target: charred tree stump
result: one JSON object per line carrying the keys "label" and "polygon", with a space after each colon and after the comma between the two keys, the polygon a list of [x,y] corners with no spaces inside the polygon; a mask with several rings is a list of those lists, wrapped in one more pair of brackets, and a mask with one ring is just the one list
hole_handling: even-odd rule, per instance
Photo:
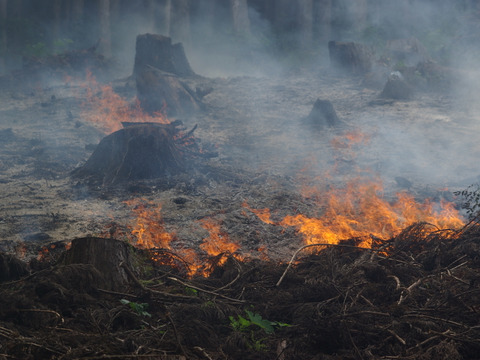
{"label": "charred tree stump", "polygon": [[172,44],[171,38],[160,35],[150,34],[138,35],[136,41],[136,53],[133,74],[136,76],[150,66],[165,72],[181,76],[193,76],[195,74],[191,68],[185,54],[183,46],[181,43]]}
{"label": "charred tree stump", "polygon": [[29,274],[28,268],[27,264],[18,259],[11,255],[0,253],[0,283],[7,281],[15,280],[20,278]]}
{"label": "charred tree stump", "polygon": [[90,237],[73,239],[71,247],[64,255],[61,262],[65,265],[80,264],[89,264],[94,266],[102,275],[108,290],[117,291],[124,291],[131,283],[131,279],[125,267],[132,268],[133,258],[133,250],[131,246],[125,242],[113,239]]}
{"label": "charred tree stump", "polygon": [[157,124],[140,123],[132,125],[106,136],[99,144],[85,164],[72,172],[74,178],[86,179],[93,183],[101,182],[104,186],[133,180],[163,177],[175,174],[184,171],[185,167],[184,157],[175,144],[173,130],[173,126]]}
{"label": "charred tree stump", "polygon": [[197,112],[200,108],[200,101],[192,90],[180,82],[175,75],[164,73],[152,67],[148,67],[136,74],[137,98],[139,99],[142,109],[151,114],[158,112],[165,114],[169,117],[180,116],[187,116]]}
{"label": "charred tree stump", "polygon": [[414,89],[404,78],[399,72],[393,72],[389,77],[380,95],[380,98],[385,99],[403,100],[407,100],[412,99],[414,93]]}
{"label": "charred tree stump", "polygon": [[171,39],[165,36],[149,34],[145,34],[137,36],[135,62],[133,74],[135,77],[137,89],[137,96],[143,109],[152,114],[156,112],[160,112],[170,117],[175,116],[188,116],[200,109],[200,101],[192,90],[186,85],[180,81],[178,77],[192,76],[196,74],[191,69],[181,43],[172,45]]}
{"label": "charred tree stump", "polygon": [[371,70],[374,58],[374,52],[372,48],[365,45],[352,42],[344,42],[330,41],[328,45],[330,60],[332,66],[340,70],[359,75],[367,73]]}
{"label": "charred tree stump", "polygon": [[317,99],[309,115],[305,118],[305,122],[315,128],[333,127],[339,125],[339,120],[335,110],[332,104],[329,100],[325,100]]}

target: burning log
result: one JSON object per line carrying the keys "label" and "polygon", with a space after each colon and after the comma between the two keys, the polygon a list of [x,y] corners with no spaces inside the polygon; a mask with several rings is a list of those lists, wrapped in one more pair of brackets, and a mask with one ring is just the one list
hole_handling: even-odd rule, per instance
{"label": "burning log", "polygon": [[132,123],[132,124],[107,136],[102,140],[86,163],[72,172],[74,178],[87,179],[94,183],[101,182],[104,186],[132,180],[147,179],[167,176],[179,173],[185,170],[185,160],[174,139],[176,123],[167,125],[146,123]]}

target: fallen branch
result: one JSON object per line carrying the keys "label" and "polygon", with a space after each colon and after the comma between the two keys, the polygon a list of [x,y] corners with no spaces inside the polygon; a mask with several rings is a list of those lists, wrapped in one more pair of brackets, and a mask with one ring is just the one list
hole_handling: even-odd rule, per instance
{"label": "fallen branch", "polygon": [[190,284],[183,282],[180,280],[174,277],[168,277],[168,279],[175,281],[179,283],[184,286],[189,287],[196,290],[212,295],[220,297],[230,301],[241,303],[243,303],[246,301],[228,297],[226,296],[215,292],[200,288]]}
{"label": "fallen branch", "polygon": [[375,251],[374,249],[361,247],[350,245],[339,244],[321,243],[317,243],[315,244],[311,244],[305,245],[298,249],[293,255],[287,266],[287,267],[277,283],[276,284],[277,288],[280,285],[293,263],[295,259],[298,254],[299,253],[305,249],[311,247],[327,246],[340,247],[344,247],[358,249],[364,250]]}

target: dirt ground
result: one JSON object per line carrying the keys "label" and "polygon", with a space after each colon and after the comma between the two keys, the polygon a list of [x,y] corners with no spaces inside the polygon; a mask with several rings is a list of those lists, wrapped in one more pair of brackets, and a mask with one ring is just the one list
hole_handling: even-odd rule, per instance
{"label": "dirt ground", "polygon": [[[89,235],[103,234],[113,222],[121,226],[131,226],[134,220],[125,200],[140,198],[160,204],[166,228],[177,233],[185,243],[198,243],[206,232],[195,223],[199,218],[216,217],[230,236],[243,246],[252,235],[258,243],[265,232],[263,223],[245,213],[244,202],[253,208],[268,208],[282,215],[301,213],[312,215],[318,213],[317,205],[300,195],[302,187],[328,183],[335,185],[344,183],[360,174],[368,173],[382,180],[386,197],[402,189],[394,179],[399,176],[410,180],[409,190],[418,200],[428,197],[453,199],[442,189],[459,190],[477,181],[478,172],[474,165],[480,149],[472,137],[476,116],[472,109],[446,93],[419,93],[411,102],[378,99],[381,89],[366,87],[362,78],[333,74],[327,66],[311,71],[296,71],[273,77],[200,78],[185,80],[193,90],[197,87],[210,88],[211,92],[203,97],[204,111],[192,117],[181,119],[188,130],[198,124],[195,135],[200,141],[214,147],[219,156],[203,162],[199,170],[177,178],[134,184],[122,188],[96,189],[83,186],[70,178],[70,172],[86,161],[96,145],[106,134],[89,122],[85,88],[74,81],[46,80],[25,86],[6,86],[1,89],[0,171],[0,249],[9,252],[29,252],[42,244]],[[330,99],[342,123],[339,128],[318,130],[303,123],[317,98]],[[271,254],[283,258],[301,243],[291,241],[291,233],[266,235],[273,238]],[[109,82],[115,90],[127,100],[136,96],[131,80],[125,79]],[[341,139],[349,132],[364,134],[362,142],[334,147],[332,140]]]}

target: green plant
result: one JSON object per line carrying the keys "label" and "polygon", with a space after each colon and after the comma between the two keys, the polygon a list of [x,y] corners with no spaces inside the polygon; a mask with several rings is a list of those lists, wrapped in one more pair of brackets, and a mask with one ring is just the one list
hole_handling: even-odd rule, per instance
{"label": "green plant", "polygon": [[194,289],[195,288],[188,287],[186,286],[184,290],[186,294],[186,295],[191,296],[198,296],[198,290]]}
{"label": "green plant", "polygon": [[464,200],[461,206],[465,210],[468,217],[471,220],[480,214],[480,184],[476,183],[478,184],[473,184],[469,186],[465,189],[461,191],[456,191],[452,193],[457,196],[461,196]]}
{"label": "green plant", "polygon": [[286,327],[291,325],[285,323],[272,321],[263,318],[260,314],[245,310],[246,318],[238,314],[236,319],[234,316],[229,316],[230,326],[235,330],[247,334],[251,335],[248,343],[255,351],[260,351],[265,349],[264,338],[256,339],[255,332],[253,326],[261,329],[268,335],[274,334],[275,328],[282,327]]}
{"label": "green plant", "polygon": [[122,304],[130,306],[131,309],[135,311],[138,315],[143,316],[151,317],[151,314],[146,311],[147,307],[148,309],[148,304],[146,303],[140,303],[132,302],[128,300],[124,299],[119,300]]}

